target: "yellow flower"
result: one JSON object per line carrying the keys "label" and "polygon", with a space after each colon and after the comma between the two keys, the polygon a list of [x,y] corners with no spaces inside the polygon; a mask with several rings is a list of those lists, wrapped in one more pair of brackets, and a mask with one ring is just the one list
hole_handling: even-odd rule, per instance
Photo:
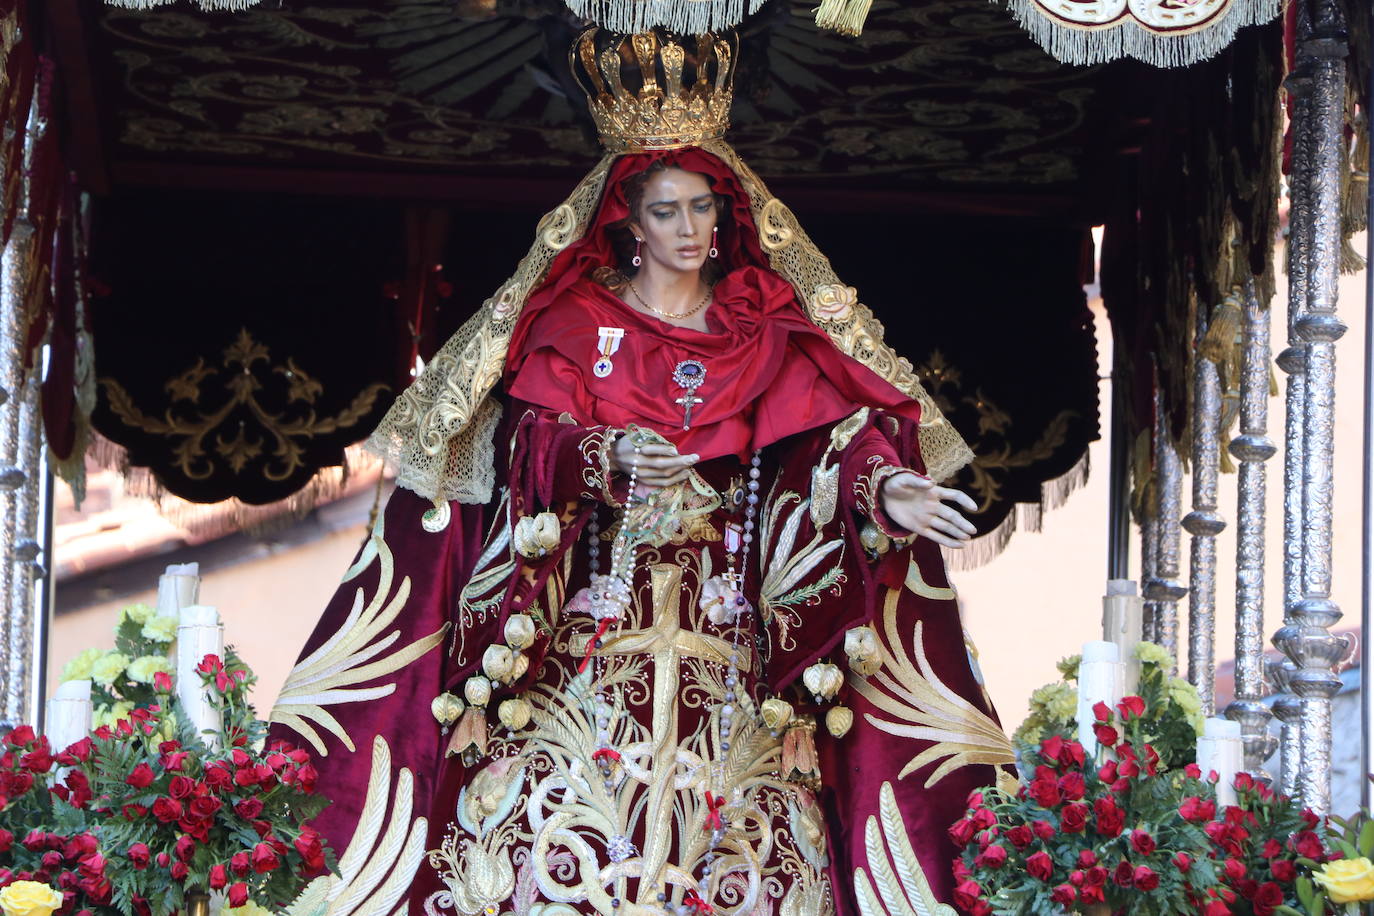
{"label": "yellow flower", "polygon": [[171,674],[171,668],[168,660],[164,656],[149,656],[137,657],[128,667],[128,674],[130,679],[138,683],[151,684],[156,673],[161,672]]}
{"label": "yellow flower", "polygon": [[1155,665],[1163,669],[1168,670],[1172,668],[1174,660],[1168,651],[1157,644],[1147,641],[1143,641],[1135,645],[1135,655],[1142,663]]}
{"label": "yellow flower", "polygon": [[108,687],[123,674],[131,660],[125,655],[113,651],[102,655],[93,665],[90,674],[91,679],[100,685]]}
{"label": "yellow flower", "polygon": [[92,720],[92,728],[98,728],[102,726],[113,728],[119,720],[127,718],[133,707],[132,702],[120,701],[112,707],[100,705],[94,708]]}
{"label": "yellow flower", "polygon": [[1062,659],[1057,662],[1056,666],[1062,677],[1067,679],[1071,678],[1076,679],[1078,675],[1079,668],[1081,661],[1081,655],[1073,655]]}
{"label": "yellow flower", "polygon": [[1344,859],[1328,862],[1313,874],[1313,879],[1324,888],[1329,898],[1333,903],[1342,904],[1374,900],[1374,864],[1367,858],[1362,857],[1353,859]]}
{"label": "yellow flower", "polygon": [[63,902],[63,894],[48,885],[33,881],[22,880],[13,882],[0,891],[0,908],[6,916],[50,916]]}
{"label": "yellow flower", "polygon": [[168,643],[175,639],[178,622],[178,617],[167,615],[151,617],[144,624],[141,634],[144,638],[157,642]]}
{"label": "yellow flower", "polygon": [[61,682],[81,680],[90,678],[94,663],[103,656],[104,651],[98,648],[90,648],[81,652],[66,665],[62,673]]}
{"label": "yellow flower", "polygon": [[249,900],[246,904],[240,907],[225,908],[222,912],[228,916],[275,916],[274,912],[262,906],[255,901]]}
{"label": "yellow flower", "polygon": [[121,623],[126,620],[130,620],[141,625],[146,623],[155,613],[154,609],[148,605],[143,603],[137,603],[124,608],[121,613]]}
{"label": "yellow flower", "polygon": [[1183,711],[1196,732],[1201,735],[1204,725],[1200,699],[1195,687],[1183,678],[1171,677],[1168,683],[1169,699]]}
{"label": "yellow flower", "polygon": [[1077,713],[1077,694],[1073,687],[1063,682],[1055,682],[1041,687],[1033,692],[1030,701],[1030,707],[1033,713],[1038,713],[1050,723],[1062,723],[1073,719]]}

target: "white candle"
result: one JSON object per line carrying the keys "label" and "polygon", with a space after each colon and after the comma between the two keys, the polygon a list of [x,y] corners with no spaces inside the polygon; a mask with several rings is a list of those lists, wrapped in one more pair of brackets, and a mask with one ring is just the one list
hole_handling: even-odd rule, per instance
{"label": "white candle", "polygon": [[1114,643],[1118,646],[1120,659],[1124,665],[1124,695],[1135,695],[1138,691],[1140,671],[1140,663],[1135,654],[1135,648],[1142,638],[1143,616],[1143,599],[1138,596],[1135,580],[1112,579],[1107,582],[1106,594],[1103,599],[1103,639]]}
{"label": "white candle", "polygon": [[198,571],[198,563],[169,565],[159,579],[156,612],[161,616],[176,616],[181,609],[197,604],[200,581]]}
{"label": "white candle", "polygon": [[1243,742],[1239,723],[1219,717],[1205,719],[1203,735],[1197,739],[1197,764],[1205,780],[1213,770],[1219,777],[1216,787],[1218,806],[1236,805],[1238,798],[1234,786],[1235,775],[1243,768]]}
{"label": "white candle", "polygon": [[53,754],[57,753],[90,734],[92,721],[91,680],[85,679],[62,682],[47,701],[45,731]]}
{"label": "white candle", "polygon": [[1124,694],[1124,667],[1120,661],[1119,648],[1114,642],[1094,641],[1083,644],[1078,680],[1078,707],[1077,711],[1078,739],[1089,756],[1095,755],[1098,747],[1093,728],[1097,721],[1092,708],[1100,701],[1114,708]]}
{"label": "white candle", "polygon": [[191,605],[180,609],[176,651],[177,697],[183,709],[197,731],[212,749],[218,749],[222,724],[218,710],[214,708],[207,692],[201,685],[201,677],[196,669],[207,654],[223,658],[223,632],[218,613],[213,606]]}

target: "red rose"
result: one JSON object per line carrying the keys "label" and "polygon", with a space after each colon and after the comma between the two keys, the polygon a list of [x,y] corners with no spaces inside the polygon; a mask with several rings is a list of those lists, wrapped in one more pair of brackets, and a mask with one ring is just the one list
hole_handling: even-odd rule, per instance
{"label": "red rose", "polygon": [[998,868],[1005,864],[1008,856],[1006,848],[996,843],[985,848],[975,859],[974,865],[978,867]]}
{"label": "red rose", "polygon": [[1187,853],[1180,851],[1175,853],[1171,860],[1174,866],[1182,873],[1188,873],[1192,866],[1192,859]]}
{"label": "red rose", "polygon": [[952,873],[957,882],[961,882],[969,877],[970,871],[962,858],[955,858],[952,865]]}
{"label": "red rose", "polygon": [[244,787],[252,786],[257,784],[259,780],[258,774],[256,768],[250,766],[241,768],[235,772],[233,781],[237,786]]}
{"label": "red rose", "polygon": [[304,865],[311,870],[318,870],[324,868],[325,864],[323,846],[320,836],[313,828],[306,827],[298,838],[294,839],[293,846],[302,858]]}
{"label": "red rose", "polygon": [[1134,829],[1130,836],[1130,842],[1133,849],[1142,856],[1147,856],[1151,855],[1156,847],[1156,842],[1152,835],[1147,831],[1142,829]]}
{"label": "red rose", "polygon": [[35,773],[43,773],[51,769],[53,762],[53,757],[47,744],[46,738],[41,738],[35,748],[21,757],[20,764],[23,768]]}
{"label": "red rose", "polygon": [[165,852],[156,854],[155,861],[158,866],[162,868],[168,868],[171,863],[171,858],[169,854]]}
{"label": "red rose", "polygon": [[1098,724],[1094,726],[1094,734],[1096,739],[1099,744],[1105,747],[1112,747],[1119,741],[1119,734],[1115,728],[1109,725],[1103,724]]}
{"label": "red rose", "polygon": [[1255,916],[1273,916],[1276,908],[1284,904],[1284,894],[1279,885],[1273,882],[1267,882],[1260,885],[1251,900]]}
{"label": "red rose", "polygon": [[171,877],[175,880],[180,881],[184,880],[187,876],[189,871],[188,867],[185,863],[178,861],[171,866],[170,873]]}
{"label": "red rose", "polygon": [[1229,857],[1225,860],[1223,869],[1227,879],[1234,882],[1243,879],[1246,874],[1245,864],[1233,857]]}
{"label": "red rose", "polygon": [[1087,790],[1083,773],[1075,770],[1067,773],[1058,780],[1058,786],[1064,799],[1074,801],[1082,798]]}
{"label": "red rose", "polygon": [[[280,866],[280,859],[275,849],[266,843],[258,843],[252,851],[251,856],[253,868],[258,873],[266,873],[274,870]],[[1005,859],[1005,850],[1003,850],[1003,859]]]}
{"label": "red rose", "polygon": [[1253,791],[1255,787],[1255,782],[1253,778],[1250,774],[1243,772],[1238,772],[1234,778],[1234,787],[1239,791]]}
{"label": "red rose", "polygon": [[1094,805],[1094,812],[1096,816],[1096,829],[1102,836],[1110,838],[1119,836],[1124,828],[1124,814],[1112,798],[1108,797],[1098,798]]}
{"label": "red rose", "polygon": [[1141,865],[1134,870],[1133,879],[1134,886],[1139,890],[1148,892],[1157,888],[1160,882],[1159,876],[1148,866]]}
{"label": "red rose", "polygon": [[228,879],[226,867],[222,864],[218,864],[211,867],[208,874],[208,885],[210,889],[215,890],[223,889],[228,884]]}
{"label": "red rose", "polygon": [[1308,808],[1304,808],[1300,815],[1307,830],[1314,830],[1320,824],[1320,818]]}
{"label": "red rose", "polygon": [[1135,870],[1129,861],[1122,860],[1116,868],[1112,876],[1112,880],[1117,884],[1123,887],[1129,887],[1133,884]]}
{"label": "red rose", "polygon": [[159,797],[152,806],[152,815],[163,823],[173,823],[183,815],[183,807],[180,801],[167,797]]}
{"label": "red rose", "polygon": [[1118,777],[1117,768],[1117,764],[1115,760],[1109,760],[1098,769],[1098,776],[1099,780],[1105,783],[1110,783],[1115,782]]}
{"label": "red rose", "polygon": [[198,818],[211,818],[222,806],[223,802],[218,798],[211,796],[202,796],[192,800],[189,807],[192,815]]}
{"label": "red rose", "polygon": [[970,819],[976,831],[985,830],[993,827],[996,823],[996,815],[991,809],[983,808],[973,812]]}
{"label": "red rose", "polygon": [[1080,887],[1084,885],[1086,881],[1086,874],[1080,870],[1075,870],[1070,873],[1069,878],[1070,883],[1076,887]]}
{"label": "red rose", "polygon": [[1100,904],[1105,902],[1105,894],[1102,885],[1086,885],[1079,890],[1080,902],[1085,905],[1096,904]]}
{"label": "red rose", "polygon": [[47,843],[46,834],[41,830],[37,829],[33,829],[26,836],[22,842],[22,845],[31,852],[41,852],[47,848]]}
{"label": "red rose", "polygon": [[248,898],[248,888],[246,884],[242,882],[237,882],[229,887],[228,896],[228,902],[231,907],[240,907],[246,905]]}
{"label": "red rose", "polygon": [[1028,873],[1033,877],[1043,881],[1049,881],[1053,873],[1054,865],[1049,855],[1043,850],[1035,853],[1026,859],[1025,866]]}
{"label": "red rose", "polygon": [[63,857],[61,853],[56,851],[50,851],[45,853],[41,858],[41,863],[43,868],[51,870],[60,867],[63,863]]}
{"label": "red rose", "polygon": [[26,747],[35,740],[35,733],[32,727],[28,725],[20,725],[12,730],[6,737],[6,742],[14,747]]}
{"label": "red rose", "polygon": [[144,806],[130,803],[122,806],[121,811],[122,815],[126,821],[135,821],[147,815],[148,809]]}
{"label": "red rose", "polygon": [[195,851],[196,842],[191,836],[183,835],[176,840],[173,853],[178,860],[185,862],[189,862]]}
{"label": "red rose", "polygon": [[1048,767],[1042,766],[1037,768],[1036,774],[1027,787],[1031,796],[1039,806],[1047,809],[1055,807],[1060,803],[1061,797],[1057,778],[1053,770]]}
{"label": "red rose", "polygon": [[173,751],[164,754],[162,757],[163,768],[170,772],[178,772],[183,769],[184,763],[190,752],[182,751]]}
{"label": "red rose", "polygon": [[1066,908],[1074,902],[1077,896],[1077,892],[1075,888],[1068,884],[1062,884],[1055,887],[1051,893],[1051,901],[1065,907]]}
{"label": "red rose", "polygon": [[135,843],[130,846],[126,853],[127,857],[135,870],[141,870],[147,867],[151,859],[149,847],[145,844],[141,843]]}
{"label": "red rose", "polygon": [[172,778],[168,788],[168,795],[179,800],[187,798],[193,793],[195,786],[195,782],[189,778],[183,775],[178,775]]}
{"label": "red rose", "polygon": [[155,689],[158,693],[169,694],[173,691],[173,683],[170,675],[166,672],[159,671],[154,673],[154,677],[153,684]]}
{"label": "red rose", "polygon": [[82,874],[88,877],[94,877],[103,874],[107,864],[105,857],[97,852],[81,858],[79,867]]}
{"label": "red rose", "polygon": [[1054,837],[1056,832],[1054,827],[1049,821],[1038,819],[1032,822],[1031,827],[1036,836],[1042,840],[1048,840]]}
{"label": "red rose", "polygon": [[1231,911],[1222,901],[1214,900],[1206,904],[1202,912],[1202,916],[1231,916]]}
{"label": "red rose", "polygon": [[231,788],[233,784],[233,778],[227,766],[222,761],[217,761],[206,766],[203,775],[204,783],[214,791],[221,791]]}
{"label": "red rose", "polygon": [[1047,762],[1053,762],[1058,760],[1065,742],[1060,736],[1055,735],[1041,741],[1040,748],[1040,755],[1043,760]]}
{"label": "red rose", "polygon": [[8,852],[12,847],[14,840],[14,836],[12,832],[4,828],[0,828],[0,853]]}
{"label": "red rose", "polygon": [[1325,851],[1319,838],[1314,832],[1304,831],[1297,834],[1293,839],[1295,849],[1300,856],[1311,859],[1320,859],[1324,856]]}
{"label": "red rose", "polygon": [[[948,828],[948,834],[953,842],[960,848],[966,847],[971,840],[976,830],[975,826],[971,820],[964,818],[956,822]],[[244,801],[235,806],[236,812]]]}
{"label": "red rose", "polygon": [[307,793],[312,793],[318,776],[316,769],[311,764],[307,763],[299,767],[296,776],[297,783],[301,790]]}
{"label": "red rose", "polygon": [[1201,823],[1211,821],[1215,815],[1215,803],[1209,799],[1205,800],[1196,796],[1191,796],[1184,799],[1178,809],[1181,817],[1190,822]]}
{"label": "red rose", "polygon": [[1184,774],[1189,778],[1199,780],[1202,778],[1201,770],[1196,763],[1190,763],[1184,766]]}
{"label": "red rose", "polygon": [[154,774],[150,766],[145,763],[138,763],[126,778],[125,782],[132,787],[140,789],[147,788],[154,780]]}
{"label": "red rose", "polygon": [[1092,709],[1097,722],[1107,722],[1111,720],[1112,716],[1111,708],[1104,702],[1099,701],[1095,703]]}
{"label": "red rose", "polygon": [[1086,829],[1088,810],[1084,804],[1074,803],[1065,806],[1060,813],[1060,829],[1066,833],[1081,833]]}
{"label": "red rose", "polygon": [[22,770],[14,772],[0,772],[0,796],[5,796],[12,800],[27,793],[33,786],[34,778],[33,774],[27,771]]}
{"label": "red rose", "polygon": [[245,877],[251,872],[251,861],[248,852],[239,852],[230,857],[230,868],[236,877]]}
{"label": "red rose", "polygon": [[1068,740],[1063,743],[1057,756],[1059,763],[1064,766],[1082,767],[1085,763],[1085,752],[1083,747],[1078,741]]}
{"label": "red rose", "polygon": [[1263,844],[1260,855],[1265,858],[1273,858],[1282,854],[1282,846],[1277,839],[1271,838]]}
{"label": "red rose", "polygon": [[975,903],[979,901],[983,891],[980,885],[973,881],[965,881],[955,887],[954,894],[955,902],[965,910],[970,910]]}
{"label": "red rose", "polygon": [[1292,882],[1296,880],[1297,875],[1295,865],[1291,860],[1285,859],[1276,859],[1270,862],[1271,872],[1275,880],[1282,882]]}
{"label": "red rose", "polygon": [[1078,855],[1077,863],[1080,868],[1086,869],[1096,865],[1098,860],[1094,851],[1090,849],[1081,849]]}
{"label": "red rose", "polygon": [[1142,698],[1138,696],[1129,696],[1122,699],[1117,705],[1117,709],[1120,713],[1123,722],[1142,717],[1145,711],[1145,704]]}
{"label": "red rose", "polygon": [[1009,842],[1019,850],[1024,849],[1034,840],[1034,836],[1029,827],[1024,825],[1018,825],[1007,830],[1005,835]]}

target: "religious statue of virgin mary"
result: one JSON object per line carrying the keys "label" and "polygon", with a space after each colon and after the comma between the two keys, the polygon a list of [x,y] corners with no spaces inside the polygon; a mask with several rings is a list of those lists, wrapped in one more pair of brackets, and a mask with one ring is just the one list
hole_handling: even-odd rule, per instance
{"label": "religious statue of virgin mary", "polygon": [[589,31],[571,55],[608,155],[537,228],[535,242],[512,276],[438,353],[381,423],[370,444],[396,466],[398,487],[294,668],[272,715],[275,737],[316,749],[321,790],[334,801],[317,826],[344,855],[346,876],[362,872],[357,836],[375,837],[388,804],[400,825],[376,872],[414,914],[680,916],[952,913],[954,847],[946,834],[972,788],[992,782],[1012,753],[977,676],[939,548],[960,546],[973,530],[955,506],[973,507],[965,495],[938,485],[971,456],[852,289],[842,284],[792,216],[724,141],[737,48],[731,38],[646,32],[627,37]]}

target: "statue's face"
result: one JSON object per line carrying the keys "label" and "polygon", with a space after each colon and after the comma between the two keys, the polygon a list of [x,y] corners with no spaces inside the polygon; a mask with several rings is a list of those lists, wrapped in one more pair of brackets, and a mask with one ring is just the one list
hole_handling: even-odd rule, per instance
{"label": "statue's face", "polygon": [[666,269],[677,272],[699,271],[708,256],[713,229],[717,223],[716,201],[706,178],[700,174],[673,168],[655,173],[645,184],[642,198],[629,228],[642,240],[641,253],[647,269]]}

